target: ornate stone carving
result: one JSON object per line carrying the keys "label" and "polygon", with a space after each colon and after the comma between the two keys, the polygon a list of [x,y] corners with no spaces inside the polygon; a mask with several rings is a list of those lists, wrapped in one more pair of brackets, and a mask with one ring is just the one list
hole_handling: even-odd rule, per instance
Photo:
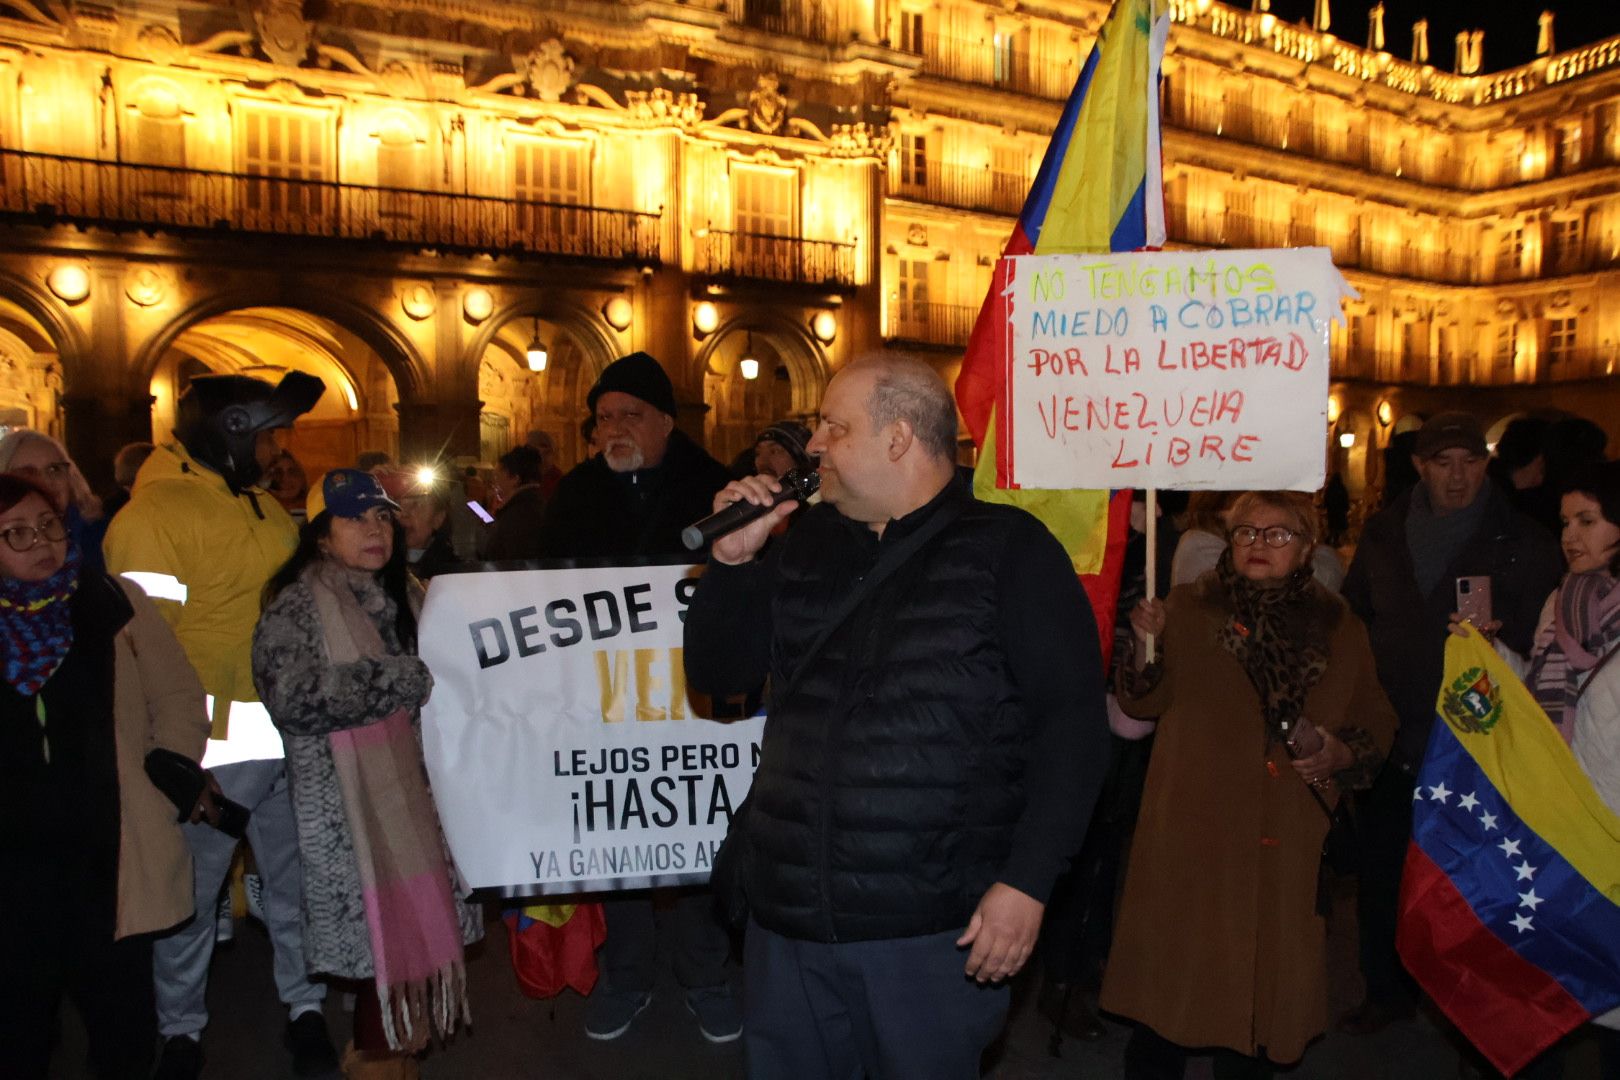
{"label": "ornate stone carving", "polygon": [[136,49],[139,55],[152,62],[162,65],[169,65],[176,61],[183,53],[182,42],[174,30],[166,26],[154,24],[144,27],[136,37]]}
{"label": "ornate stone carving", "polygon": [[751,126],[757,131],[764,134],[775,134],[781,129],[786,119],[789,104],[787,99],[780,91],[779,77],[772,73],[763,73],[758,76],[756,87],[748,95],[748,118]]}
{"label": "ornate stone carving", "polygon": [[130,301],[142,307],[150,307],[162,301],[167,292],[167,284],[163,275],[151,267],[142,267],[132,273],[125,290],[126,295]]}
{"label": "ornate stone carving", "polygon": [[836,124],[832,126],[829,140],[835,156],[885,158],[892,146],[892,131],[888,124],[876,125],[862,122],[853,124]]}
{"label": "ornate stone carving", "polygon": [[530,94],[545,102],[554,103],[559,101],[572,84],[575,62],[566,53],[562,42],[554,38],[543,42],[523,59],[525,77]]}
{"label": "ornate stone carving", "polygon": [[289,67],[298,67],[304,62],[314,41],[314,24],[304,17],[302,0],[254,0],[251,9],[260,48],[274,64]]}
{"label": "ornate stone carving", "polygon": [[926,227],[920,224],[913,223],[908,225],[907,234],[907,244],[914,246],[928,246],[928,233]]}
{"label": "ornate stone carving", "polygon": [[625,91],[626,107],[637,120],[652,124],[673,123],[683,127],[695,127],[702,119],[705,107],[697,94],[688,92],[679,93],[660,87],[649,91]]}

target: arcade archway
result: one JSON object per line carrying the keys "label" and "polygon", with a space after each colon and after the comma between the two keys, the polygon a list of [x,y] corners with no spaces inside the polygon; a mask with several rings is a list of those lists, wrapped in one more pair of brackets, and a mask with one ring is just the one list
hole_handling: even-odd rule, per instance
{"label": "arcade archway", "polygon": [[[587,413],[586,396],[609,357],[596,343],[580,340],[566,324],[531,315],[509,317],[489,339],[479,359],[480,461],[491,465],[510,448],[524,442],[532,430],[545,431],[559,450],[557,464],[564,472],[590,455],[580,425]],[[529,357],[537,345],[544,354],[544,366],[537,369]]]}

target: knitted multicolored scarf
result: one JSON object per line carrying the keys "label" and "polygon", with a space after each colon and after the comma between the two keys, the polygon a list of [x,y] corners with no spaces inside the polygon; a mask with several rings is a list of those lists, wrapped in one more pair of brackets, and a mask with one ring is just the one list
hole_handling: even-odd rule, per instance
{"label": "knitted multicolored scarf", "polygon": [[3,678],[22,695],[31,697],[39,692],[69,652],[74,640],[69,601],[79,585],[79,553],[71,544],[62,569],[38,583],[0,577],[0,655],[4,655]]}
{"label": "knitted multicolored scarf", "polygon": [[[469,1022],[462,937],[451,889],[451,872],[418,741],[408,711],[401,709],[364,725],[331,733],[328,738],[357,862],[385,1034],[391,1049],[422,1050],[432,1032],[447,1038],[459,1021]],[[379,630],[356,596],[349,572],[325,558],[305,570],[301,578],[314,597],[329,658],[336,665],[388,654]],[[362,588],[379,588],[373,579],[362,581]]]}
{"label": "knitted multicolored scarf", "polygon": [[1567,743],[1572,739],[1582,676],[1593,668],[1604,654],[1620,646],[1620,584],[1610,574],[1599,572],[1570,573],[1554,597],[1554,619],[1542,629],[1533,647],[1533,659],[1526,682]]}

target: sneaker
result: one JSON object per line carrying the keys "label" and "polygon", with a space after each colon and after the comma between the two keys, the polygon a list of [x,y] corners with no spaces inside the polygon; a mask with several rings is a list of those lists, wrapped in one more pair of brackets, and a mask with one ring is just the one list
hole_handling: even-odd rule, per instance
{"label": "sneaker", "polygon": [[263,904],[263,886],[262,877],[256,873],[248,873],[243,876],[244,897],[247,914],[257,920],[262,924],[267,924]]}
{"label": "sneaker", "polygon": [[292,1070],[295,1076],[306,1078],[328,1077],[337,1074],[339,1067],[338,1058],[329,1036],[324,1017],[318,1009],[301,1014],[288,1023],[283,1040],[292,1055]]}
{"label": "sneaker", "polygon": [[588,1000],[585,1022],[585,1034],[592,1039],[605,1041],[618,1038],[628,1031],[635,1019],[651,1002],[651,992],[621,991],[600,985]]}
{"label": "sneaker", "polygon": [[198,1080],[202,1071],[203,1055],[199,1040],[188,1035],[179,1035],[164,1038],[152,1080]]}
{"label": "sneaker", "polygon": [[719,1044],[735,1041],[742,1033],[742,1016],[728,985],[722,984],[717,986],[689,991],[686,997],[687,1008],[696,1016],[701,1034],[709,1042]]}
{"label": "sneaker", "polygon": [[216,933],[215,940],[216,946],[229,944],[232,940],[234,935],[234,916],[231,893],[228,887],[222,894],[216,908]]}

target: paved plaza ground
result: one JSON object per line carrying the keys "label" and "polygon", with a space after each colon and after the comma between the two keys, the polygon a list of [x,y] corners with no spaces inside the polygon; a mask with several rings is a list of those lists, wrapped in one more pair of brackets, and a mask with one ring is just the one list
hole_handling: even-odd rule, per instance
{"label": "paved plaza ground", "polygon": [[[743,1077],[739,1043],[716,1047],[703,1041],[672,980],[658,987],[653,1004],[626,1036],[606,1044],[586,1039],[581,1030],[585,1000],[569,992],[554,1001],[530,1001],[519,994],[509,963],[505,926],[495,921],[484,943],[468,957],[473,1030],[426,1058],[421,1071],[425,1080],[727,1080]],[[256,922],[241,920],[234,943],[216,956],[210,998],[213,1019],[206,1038],[205,1080],[287,1080],[288,1056],[280,1043],[284,1015],[274,997],[267,937]],[[1454,1080],[1458,1075],[1458,1053],[1430,1020],[1423,1016],[1362,1040],[1333,1033],[1314,1043],[1298,1067],[1281,1075],[1288,1080]],[[1005,1043],[989,1076],[996,1080],[1113,1080],[1119,1076],[1128,1026],[1110,1022],[1106,1038],[1093,1044],[1064,1040],[1056,1057],[1051,1052],[1051,1029],[1034,1010],[1034,995],[1025,993],[1016,1006]],[[1330,932],[1330,961],[1335,1013],[1351,1006],[1361,990],[1355,970],[1352,882],[1340,882],[1339,901]],[[90,1080],[83,1066],[83,1037],[70,1008],[64,1016],[64,1035],[53,1075],[66,1080]],[[1566,1080],[1597,1080],[1596,1062],[1590,1045],[1577,1045],[1571,1055]],[[334,994],[326,1008],[334,1038],[346,1038],[350,1020]],[[1208,1060],[1194,1060],[1188,1080],[1209,1080]]]}

